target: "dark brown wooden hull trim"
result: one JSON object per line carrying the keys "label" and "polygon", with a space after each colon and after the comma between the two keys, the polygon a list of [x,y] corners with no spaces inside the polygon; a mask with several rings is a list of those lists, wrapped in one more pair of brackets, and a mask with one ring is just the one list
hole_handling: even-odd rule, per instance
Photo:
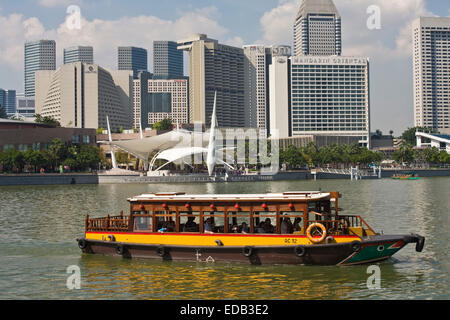
{"label": "dark brown wooden hull trim", "polygon": [[[352,242],[305,246],[229,247],[218,246],[214,247],[197,247],[150,245],[81,239],[77,240],[80,248],[84,253],[99,254],[111,256],[121,256],[125,258],[144,258],[159,259],[169,261],[227,262],[232,263],[247,263],[256,265],[271,264],[310,265],[352,265],[384,260],[388,258],[408,243],[415,242],[419,244],[420,236],[414,235],[410,236],[374,236],[360,242],[356,241]],[[398,244],[395,250],[380,254],[373,249]]]}

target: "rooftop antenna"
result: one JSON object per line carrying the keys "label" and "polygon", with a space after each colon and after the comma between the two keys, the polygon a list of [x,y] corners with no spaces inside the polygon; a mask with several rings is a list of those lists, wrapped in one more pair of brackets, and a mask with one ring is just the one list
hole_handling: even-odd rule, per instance
{"label": "rooftop antenna", "polygon": [[107,125],[109,138],[110,144],[110,148],[112,164],[113,168],[117,169],[117,164],[115,156],[114,148],[112,144],[111,145],[112,139],[112,137],[111,132],[109,118],[107,114]]}

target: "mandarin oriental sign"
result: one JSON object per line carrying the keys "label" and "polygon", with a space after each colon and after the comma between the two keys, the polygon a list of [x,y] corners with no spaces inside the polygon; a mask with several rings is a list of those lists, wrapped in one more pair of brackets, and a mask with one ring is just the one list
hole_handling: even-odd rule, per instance
{"label": "mandarin oriental sign", "polygon": [[368,62],[368,58],[362,57],[346,57],[336,56],[328,57],[326,56],[322,57],[318,56],[312,57],[305,57],[297,56],[291,58],[293,64],[322,64],[339,65],[343,64],[344,65],[366,65]]}

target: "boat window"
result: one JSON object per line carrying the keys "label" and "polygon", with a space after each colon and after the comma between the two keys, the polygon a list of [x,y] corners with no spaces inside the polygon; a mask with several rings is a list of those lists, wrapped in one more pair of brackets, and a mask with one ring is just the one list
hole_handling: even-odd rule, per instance
{"label": "boat window", "polygon": [[175,232],[175,230],[176,212],[162,211],[155,211],[155,220],[156,230],[154,231],[165,232]]}
{"label": "boat window", "polygon": [[228,233],[250,233],[250,224],[251,226],[250,217],[250,212],[243,212],[239,211],[239,212],[234,211],[232,212],[228,212],[227,216],[228,222]]}
{"label": "boat window", "polygon": [[200,213],[198,212],[179,212],[180,220],[180,226],[179,230],[182,232],[199,232],[200,220]]}
{"label": "boat window", "polygon": [[[203,214],[204,232],[210,231],[214,233],[224,233],[224,212],[214,211],[216,212],[204,212]],[[210,225],[211,230],[208,225],[206,224]]]}
{"label": "boat window", "polygon": [[289,211],[287,212],[280,212],[280,230],[281,234],[301,233],[303,224],[303,211]]}
{"label": "boat window", "polygon": [[261,212],[254,212],[254,232],[257,233],[275,233],[276,231],[276,212],[272,212],[265,211]]}
{"label": "boat window", "polygon": [[136,215],[134,218],[134,230],[137,231],[152,231],[152,219],[151,215]]}

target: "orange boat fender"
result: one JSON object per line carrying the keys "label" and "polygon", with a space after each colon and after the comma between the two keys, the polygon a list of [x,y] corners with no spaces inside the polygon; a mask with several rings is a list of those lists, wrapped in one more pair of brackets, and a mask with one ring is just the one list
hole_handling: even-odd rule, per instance
{"label": "orange boat fender", "polygon": [[[327,237],[327,233],[326,229],[324,225],[320,223],[312,223],[307,229],[307,236],[310,241],[316,244],[321,242]],[[312,236],[311,235],[311,230],[315,227],[317,227],[321,229],[322,231],[322,236],[319,238],[315,238]]]}

